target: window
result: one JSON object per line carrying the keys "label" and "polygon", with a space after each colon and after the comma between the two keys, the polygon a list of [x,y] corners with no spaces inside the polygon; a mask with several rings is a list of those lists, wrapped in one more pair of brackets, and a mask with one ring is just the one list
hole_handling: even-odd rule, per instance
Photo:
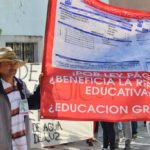
{"label": "window", "polygon": [[35,58],[34,59],[35,55],[35,47],[36,43],[20,43],[16,42],[18,43],[14,43],[10,42],[12,43],[6,43],[7,48],[8,47],[11,47],[15,52],[18,58],[24,60],[28,60],[29,64],[30,63],[34,62]]}

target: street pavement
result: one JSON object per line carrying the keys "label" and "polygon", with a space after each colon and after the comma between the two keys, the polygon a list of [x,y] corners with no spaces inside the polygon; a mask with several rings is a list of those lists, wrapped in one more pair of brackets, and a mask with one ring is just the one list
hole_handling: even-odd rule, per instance
{"label": "street pavement", "polygon": [[[68,145],[58,145],[53,148],[48,147],[50,148],[38,149],[32,149],[35,150],[101,150],[102,146],[102,132],[99,132],[98,138],[94,140],[93,144],[94,144],[93,146],[89,146],[84,139],[84,141],[82,141],[71,143],[66,144]],[[150,150],[150,136],[147,131],[147,129],[148,128],[144,127],[144,124],[140,124],[140,126],[138,128],[138,137],[136,139],[132,139],[131,145],[132,149],[133,150]],[[120,139],[119,148],[115,150],[123,150],[124,148],[124,139],[122,136]]]}

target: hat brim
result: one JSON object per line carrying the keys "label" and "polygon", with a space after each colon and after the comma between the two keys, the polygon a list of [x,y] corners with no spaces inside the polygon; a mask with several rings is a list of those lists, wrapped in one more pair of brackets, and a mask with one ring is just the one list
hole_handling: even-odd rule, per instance
{"label": "hat brim", "polygon": [[17,62],[18,64],[18,68],[19,68],[25,65],[28,61],[24,61],[17,59],[11,59],[13,60],[9,59],[0,59],[0,62]]}

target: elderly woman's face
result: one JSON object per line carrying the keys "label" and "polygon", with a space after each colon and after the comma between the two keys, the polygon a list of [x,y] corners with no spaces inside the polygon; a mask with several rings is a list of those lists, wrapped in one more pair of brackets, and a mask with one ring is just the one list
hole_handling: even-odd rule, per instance
{"label": "elderly woman's face", "polygon": [[0,65],[0,74],[3,76],[7,76],[11,77],[15,76],[15,75],[17,71],[18,66],[18,62],[13,61],[11,62],[1,62]]}

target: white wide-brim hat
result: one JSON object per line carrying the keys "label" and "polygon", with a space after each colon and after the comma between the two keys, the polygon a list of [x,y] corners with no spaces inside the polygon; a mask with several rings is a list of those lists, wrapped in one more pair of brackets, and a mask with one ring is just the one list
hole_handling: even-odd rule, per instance
{"label": "white wide-brim hat", "polygon": [[25,61],[18,59],[15,53],[12,49],[11,47],[4,47],[0,48],[0,62],[13,62],[11,61],[16,62],[18,63],[18,67],[20,67],[24,66],[27,62],[28,61]]}

